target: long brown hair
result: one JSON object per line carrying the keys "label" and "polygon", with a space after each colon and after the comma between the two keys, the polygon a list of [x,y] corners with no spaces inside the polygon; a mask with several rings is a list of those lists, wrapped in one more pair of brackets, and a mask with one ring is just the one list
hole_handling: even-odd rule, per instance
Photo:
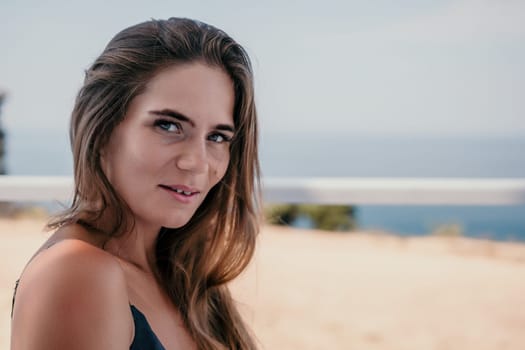
{"label": "long brown hair", "polygon": [[114,128],[123,119],[131,100],[143,91],[148,81],[161,70],[172,65],[198,61],[224,69],[233,80],[235,94],[234,121],[237,132],[230,148],[230,162],[224,177],[208,194],[203,203],[185,226],[175,229],[162,228],[156,241],[157,277],[182,315],[188,329],[199,349],[255,349],[255,342],[238,312],[226,284],[242,272],[253,256],[259,224],[259,166],[257,148],[257,120],[254,99],[253,74],[248,56],[244,49],[224,32],[210,25],[190,19],[172,18],[166,20],[151,20],[123,30],[112,39],[103,52],[86,72],[85,81],[77,97],[72,115],[70,133],[74,162],[75,193],[71,207],[48,224],[49,229],[76,222],[96,227],[96,223],[102,216],[112,218],[110,229],[105,232],[109,238],[129,232],[129,209],[105,176],[100,161],[100,152],[106,144]]}

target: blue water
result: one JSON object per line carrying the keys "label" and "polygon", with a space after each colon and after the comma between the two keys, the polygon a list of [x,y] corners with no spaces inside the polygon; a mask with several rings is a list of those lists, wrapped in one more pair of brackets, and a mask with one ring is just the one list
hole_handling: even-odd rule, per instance
{"label": "blue water", "polygon": [[[501,138],[376,137],[353,135],[333,135],[298,134],[263,134],[261,138],[261,163],[264,176],[302,177],[306,176],[363,177],[436,177],[525,178],[525,137]],[[488,238],[498,240],[516,240],[525,241],[525,205],[519,206],[358,206],[356,214],[359,227],[366,229],[383,230],[405,235],[418,235],[429,234],[441,225],[458,224],[465,236]],[[7,157],[8,172],[12,174],[35,175],[72,175],[72,165],[66,129],[60,132],[18,130],[8,132]]]}
{"label": "blue water", "polygon": [[[300,135],[263,135],[262,139],[261,162],[265,176],[321,176],[376,177],[464,177],[489,178],[525,178],[525,137],[503,138],[468,138],[376,137],[369,137],[335,134],[330,136]],[[356,213],[357,224],[360,228],[370,230],[382,230],[404,235],[422,235],[429,234],[444,225],[458,225],[464,236],[500,240],[514,240],[525,241],[525,205],[515,206],[379,206],[367,205],[358,207]]]}
{"label": "blue water", "polygon": [[387,230],[403,236],[412,235],[424,235],[429,234],[444,226],[453,225],[458,225],[464,236],[507,241],[525,241],[525,205],[520,206],[358,206],[356,213],[357,220],[360,228],[371,230]]}

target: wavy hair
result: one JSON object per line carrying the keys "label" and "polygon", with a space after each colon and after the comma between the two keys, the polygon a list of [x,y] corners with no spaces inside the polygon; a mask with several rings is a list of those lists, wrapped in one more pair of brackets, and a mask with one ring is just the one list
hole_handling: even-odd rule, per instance
{"label": "wavy hair", "polygon": [[255,341],[240,316],[226,284],[239,275],[249,263],[254,253],[259,224],[260,200],[259,165],[257,147],[257,116],[254,99],[253,75],[250,60],[244,49],[223,31],[205,23],[183,18],[172,18],[165,20],[153,20],[130,27],[118,33],[86,72],[84,83],[77,96],[71,118],[70,137],[73,152],[75,191],[72,205],[47,225],[52,230],[65,224],[79,223],[93,228],[102,217],[111,219],[109,228],[104,231],[108,238],[124,234],[132,228],[129,223],[129,208],[107,179],[102,169],[100,154],[117,124],[122,121],[133,98],[142,93],[149,80],[159,72],[170,66],[192,62],[200,62],[223,69],[233,81],[235,97],[233,120],[237,131],[230,149],[230,163],[222,180],[211,189],[204,201],[186,225],[175,229],[162,228],[159,233],[155,248],[158,279],[181,314],[189,332],[200,349],[256,349]]}

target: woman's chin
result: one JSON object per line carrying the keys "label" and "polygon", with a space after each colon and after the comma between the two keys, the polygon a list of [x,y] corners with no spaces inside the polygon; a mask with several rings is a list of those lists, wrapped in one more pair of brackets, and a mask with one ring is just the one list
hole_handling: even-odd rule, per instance
{"label": "woman's chin", "polygon": [[187,220],[181,220],[166,222],[163,226],[164,228],[171,229],[178,229],[186,225],[190,220],[189,219]]}

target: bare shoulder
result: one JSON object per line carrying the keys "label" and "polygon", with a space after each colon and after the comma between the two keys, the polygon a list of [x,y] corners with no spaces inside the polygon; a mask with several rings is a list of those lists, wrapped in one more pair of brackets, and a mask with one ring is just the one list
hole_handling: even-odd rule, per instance
{"label": "bare shoulder", "polygon": [[41,250],[27,266],[20,281],[16,295],[12,325],[12,349],[64,349],[68,348],[83,349],[128,349],[133,335],[132,318],[129,307],[125,276],[116,258],[92,244],[80,239],[59,239],[47,249]]}

